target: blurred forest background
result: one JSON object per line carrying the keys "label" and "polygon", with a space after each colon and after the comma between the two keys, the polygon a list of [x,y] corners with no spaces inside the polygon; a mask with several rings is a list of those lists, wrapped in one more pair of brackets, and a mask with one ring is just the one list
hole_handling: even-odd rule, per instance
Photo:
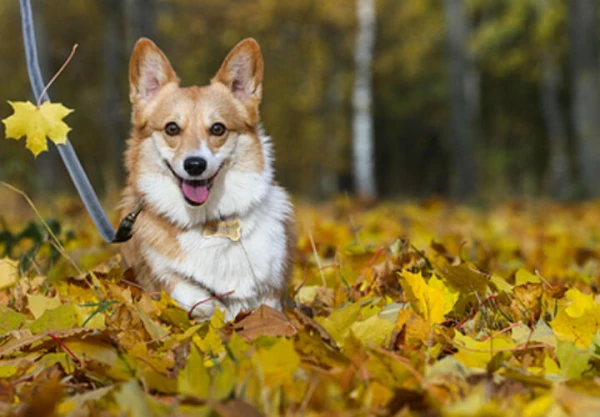
{"label": "blurred forest background", "polygon": [[[382,197],[422,197],[432,195],[485,198],[528,195],[570,199],[600,196],[599,3],[595,0],[374,0],[374,19],[361,26],[359,9],[373,0],[60,0],[34,0],[33,4],[42,70],[46,81],[58,69],[75,43],[80,44],[76,56],[49,92],[54,100],[76,110],[66,119],[73,129],[70,137],[95,187],[102,195],[118,190],[123,179],[122,153],[129,129],[128,62],[133,43],[141,36],[149,36],[165,51],[185,85],[208,83],[228,51],[241,39],[252,35],[261,45],[266,62],[262,122],[276,144],[278,180],[298,196],[319,199],[354,190],[353,129],[357,108],[372,114],[373,150],[375,190],[368,191]],[[0,141],[0,178],[24,188],[28,193],[74,192],[55,148],[34,160],[20,141]],[[10,108],[6,101],[31,99],[23,50],[18,1],[0,1],[0,77],[1,117],[9,116]],[[371,86],[372,106],[366,96],[357,105],[356,76],[362,74]],[[366,31],[362,43],[374,37],[372,54],[358,54],[361,30]]]}

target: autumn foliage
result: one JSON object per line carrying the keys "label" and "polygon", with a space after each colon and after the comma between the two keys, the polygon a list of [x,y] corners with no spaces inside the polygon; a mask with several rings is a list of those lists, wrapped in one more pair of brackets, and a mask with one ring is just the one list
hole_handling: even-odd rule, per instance
{"label": "autumn foliage", "polygon": [[6,138],[18,140],[26,136],[26,147],[36,156],[40,153],[47,150],[47,138],[49,138],[56,144],[65,144],[67,135],[70,130],[67,124],[61,120],[73,111],[58,103],[45,102],[37,107],[30,102],[9,102],[15,113],[3,120],[6,128]]}
{"label": "autumn foliage", "polygon": [[561,205],[545,202],[511,202],[483,210],[433,200],[421,203],[383,204],[367,208],[347,199],[320,206],[299,205],[297,253],[290,295],[293,300],[284,314],[263,307],[226,324],[220,311],[208,322],[196,323],[166,295],[140,291],[131,272],[122,269],[117,247],[102,244],[77,201],[57,199],[52,210],[54,219],[25,221],[10,218],[10,212],[33,212],[13,198],[0,234],[4,256],[0,264],[0,415],[71,416],[129,415],[133,416],[202,415],[243,416],[275,415],[532,416],[600,415],[598,376],[600,369],[600,304],[597,300],[600,203]]}

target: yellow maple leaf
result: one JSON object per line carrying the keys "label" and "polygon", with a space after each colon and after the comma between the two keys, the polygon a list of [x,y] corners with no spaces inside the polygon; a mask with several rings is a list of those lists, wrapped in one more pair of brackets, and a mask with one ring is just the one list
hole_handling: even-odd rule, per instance
{"label": "yellow maple leaf", "polygon": [[578,309],[573,310],[563,306],[559,309],[558,313],[554,319],[550,324],[555,334],[559,340],[563,340],[572,341],[578,348],[587,349],[590,345],[595,335],[600,329],[600,305],[595,304],[590,308],[585,308],[585,314],[578,316],[579,312]]}
{"label": "yellow maple leaf", "polygon": [[[212,327],[209,326],[206,334],[202,337],[196,334],[192,338],[193,341],[200,350],[204,353],[210,354],[214,356],[218,355],[220,353],[225,351],[225,349],[219,332]],[[212,363],[209,358],[204,365],[210,367]]]}
{"label": "yellow maple leaf", "polygon": [[341,347],[350,330],[351,325],[359,319],[361,307],[359,303],[352,303],[354,304],[349,304],[339,309],[334,310],[327,318],[317,318],[317,320]]}
{"label": "yellow maple leaf", "polygon": [[2,258],[0,261],[0,289],[9,287],[13,285],[17,282],[18,278],[18,262],[7,258]]}
{"label": "yellow maple leaf", "polygon": [[541,281],[539,277],[526,270],[522,268],[521,268],[516,272],[515,279],[515,286],[519,286],[524,285],[528,283],[537,284],[541,283]]}
{"label": "yellow maple leaf", "polygon": [[412,310],[406,309],[399,311],[396,320],[396,325],[399,330],[401,330],[404,336],[404,345],[413,348],[420,348],[427,345],[431,339],[432,327],[430,323],[426,321],[423,317]]}
{"label": "yellow maple leaf", "polygon": [[140,319],[144,326],[147,332],[153,340],[158,340],[163,338],[169,331],[167,328],[154,319],[140,308],[139,304],[136,304],[136,310]]}
{"label": "yellow maple leaf", "polygon": [[6,139],[10,138],[18,140],[25,135],[26,137],[27,148],[36,156],[40,153],[47,150],[47,143],[46,138],[48,138],[57,144],[66,144],[67,133],[71,130],[67,124],[61,120],[73,111],[58,103],[51,103],[47,101],[38,107],[30,102],[9,102],[15,112],[12,115],[2,120],[6,128]]}
{"label": "yellow maple leaf", "polygon": [[502,352],[515,347],[515,344],[506,337],[506,335],[502,335],[483,341],[478,341],[468,336],[463,335],[457,331],[454,338],[455,346],[458,350],[454,357],[466,366],[472,368],[485,369],[496,353]]}
{"label": "yellow maple leaf", "polygon": [[454,293],[447,288],[442,281],[434,275],[426,283],[421,273],[415,274],[407,271],[403,271],[400,277],[402,286],[413,309],[423,317],[431,324],[439,324],[445,320],[445,315],[451,311],[458,298],[459,293]]}
{"label": "yellow maple leaf", "polygon": [[292,383],[294,374],[298,369],[301,362],[300,357],[295,350],[293,341],[281,338],[276,340],[274,344],[269,347],[261,349],[256,353],[255,359],[261,370],[264,376],[265,383],[270,385],[279,387],[284,386],[288,387]]}
{"label": "yellow maple leaf", "polygon": [[[212,356],[215,356],[226,351],[225,350],[219,329],[225,326],[224,316],[225,318],[225,312],[217,307],[209,323],[204,323],[202,327],[208,328],[206,332],[203,336],[196,334],[193,335],[192,339],[201,352],[208,353]],[[207,368],[213,366],[213,362],[211,358],[207,358],[204,364]]]}
{"label": "yellow maple leaf", "polygon": [[207,369],[203,364],[204,360],[203,356],[196,347],[192,345],[188,356],[187,363],[183,369],[179,371],[177,378],[178,392],[185,395],[196,395],[201,397],[205,397],[209,394],[210,379],[210,375]]}
{"label": "yellow maple leaf", "polygon": [[36,320],[43,315],[44,312],[61,306],[62,304],[59,297],[47,297],[43,295],[27,294],[28,308],[33,315]]}
{"label": "yellow maple leaf", "polygon": [[565,308],[565,312],[572,318],[577,318],[583,316],[586,311],[595,307],[596,305],[593,294],[582,294],[579,290],[575,289],[569,289],[565,294],[566,299],[571,302],[569,306]]}
{"label": "yellow maple leaf", "polygon": [[560,410],[555,413],[548,412],[555,407],[559,407],[556,404],[556,398],[551,394],[553,393],[549,393],[532,400],[524,405],[522,415],[525,417],[533,417],[555,415],[561,416],[565,414],[559,414]]}
{"label": "yellow maple leaf", "polygon": [[393,331],[395,327],[395,323],[382,319],[376,314],[364,320],[353,323],[350,328],[357,339],[364,343],[370,343],[374,345],[381,345],[385,342],[389,342]]}

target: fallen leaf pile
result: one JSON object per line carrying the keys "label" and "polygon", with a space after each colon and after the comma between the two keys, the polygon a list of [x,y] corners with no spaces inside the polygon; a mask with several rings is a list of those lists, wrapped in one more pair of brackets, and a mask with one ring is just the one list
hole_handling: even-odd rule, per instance
{"label": "fallen leaf pile", "polygon": [[63,246],[53,243],[51,238],[10,240],[29,226],[6,219],[0,248],[11,255],[0,260],[0,416],[258,416],[262,415],[333,416],[600,416],[600,297],[598,293],[600,258],[600,203],[561,205],[548,202],[510,202],[487,209],[474,209],[434,200],[421,203],[383,204],[367,208],[346,199],[320,206],[300,205],[297,209],[299,239],[290,294],[292,300],[283,314],[266,307],[239,315],[234,322],[226,323],[220,310],[209,321],[196,323],[164,293],[146,293],[138,287],[131,272],[122,269],[117,247],[102,244],[76,202],[62,202],[53,216],[63,221],[57,235]]}

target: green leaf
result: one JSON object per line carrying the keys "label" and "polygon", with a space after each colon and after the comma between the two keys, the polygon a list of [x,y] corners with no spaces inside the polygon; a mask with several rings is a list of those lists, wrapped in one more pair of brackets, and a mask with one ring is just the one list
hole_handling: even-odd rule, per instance
{"label": "green leaf", "polygon": [[204,398],[208,397],[210,382],[210,376],[204,364],[204,359],[195,345],[191,344],[186,366],[178,373],[177,383],[178,391],[182,394],[196,396]]}
{"label": "green leaf", "polygon": [[26,317],[22,314],[19,313],[12,310],[7,309],[7,310],[0,312],[0,336],[17,329],[26,321]]}
{"label": "green leaf", "polygon": [[360,315],[361,308],[360,303],[352,303],[354,304],[349,304],[340,309],[333,311],[326,319],[316,319],[334,339],[341,346],[345,338],[350,330],[350,326],[355,323]]}
{"label": "green leaf", "polygon": [[140,319],[143,323],[144,327],[152,339],[153,340],[157,340],[162,338],[168,333],[168,329],[167,329],[156,321],[152,319],[141,309],[139,305],[136,304],[136,310]]}
{"label": "green leaf", "polygon": [[73,328],[78,326],[78,316],[74,305],[70,304],[65,304],[55,308],[44,312],[41,317],[29,325],[29,329],[35,334],[43,333],[43,332],[63,330]]}
{"label": "green leaf", "polygon": [[122,385],[120,390],[117,391],[113,394],[121,412],[132,417],[149,417],[153,415],[145,393],[141,388],[137,380],[132,380]]}
{"label": "green leaf", "polygon": [[572,341],[559,341],[557,347],[556,353],[560,366],[562,376],[571,379],[577,379],[582,378],[585,373],[591,370],[590,363],[591,355],[588,351],[578,348]]}

